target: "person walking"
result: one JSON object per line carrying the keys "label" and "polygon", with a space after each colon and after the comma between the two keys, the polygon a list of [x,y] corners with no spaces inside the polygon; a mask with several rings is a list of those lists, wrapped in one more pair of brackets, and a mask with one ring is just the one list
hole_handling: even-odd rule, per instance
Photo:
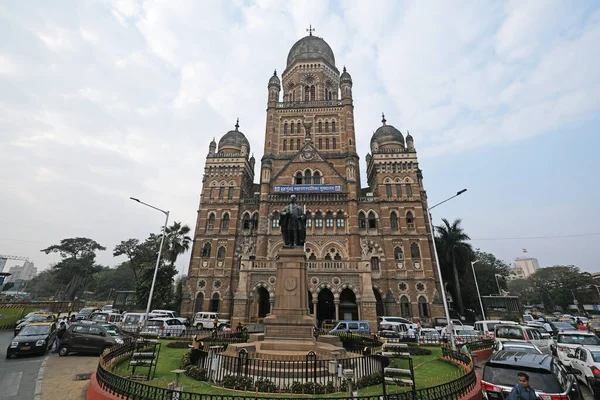
{"label": "person walking", "polygon": [[537,400],[537,396],[535,391],[529,384],[529,376],[524,372],[520,372],[517,374],[518,380],[518,384],[514,386],[510,394],[505,400]]}
{"label": "person walking", "polygon": [[59,353],[61,345],[62,339],[66,331],[66,326],[65,322],[60,322],[60,324],[56,334],[55,345],[55,353]]}
{"label": "person walking", "polygon": [[441,331],[440,334],[440,336],[442,343],[446,343],[448,342],[447,335],[447,326],[444,326]]}
{"label": "person walking", "polygon": [[415,330],[411,325],[408,330],[408,335],[410,343],[415,341]]}

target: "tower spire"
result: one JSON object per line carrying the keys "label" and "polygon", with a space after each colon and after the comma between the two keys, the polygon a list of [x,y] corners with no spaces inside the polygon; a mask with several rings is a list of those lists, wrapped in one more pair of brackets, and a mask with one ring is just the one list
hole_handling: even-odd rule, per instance
{"label": "tower spire", "polygon": [[383,125],[386,125],[386,122],[385,115],[382,111],[382,121]]}
{"label": "tower spire", "polygon": [[236,121],[235,128],[236,131],[238,131],[239,125],[239,116]]}
{"label": "tower spire", "polygon": [[309,36],[312,36],[312,32],[313,32],[317,29],[312,28],[312,24],[310,24],[308,29],[305,30],[308,32],[309,32]]}

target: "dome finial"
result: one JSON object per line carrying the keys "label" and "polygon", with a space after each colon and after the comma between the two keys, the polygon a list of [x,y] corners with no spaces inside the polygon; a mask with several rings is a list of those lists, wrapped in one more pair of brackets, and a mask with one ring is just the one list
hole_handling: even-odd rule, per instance
{"label": "dome finial", "polygon": [[310,24],[308,29],[305,30],[308,32],[309,32],[309,36],[312,36],[312,32],[313,32],[317,29],[312,28],[312,24]]}
{"label": "dome finial", "polygon": [[277,76],[277,72],[275,68],[274,73],[273,77],[274,76]]}
{"label": "dome finial", "polygon": [[239,125],[239,116],[236,121],[235,130],[238,131]]}
{"label": "dome finial", "polygon": [[343,68],[343,72],[347,72],[346,69],[345,65]]}
{"label": "dome finial", "polygon": [[382,121],[383,125],[386,125],[386,122],[385,115],[382,111]]}

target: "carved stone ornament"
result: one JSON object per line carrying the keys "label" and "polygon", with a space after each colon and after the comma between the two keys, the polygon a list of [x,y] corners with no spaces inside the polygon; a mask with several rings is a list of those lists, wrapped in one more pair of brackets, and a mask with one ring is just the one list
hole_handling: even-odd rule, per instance
{"label": "carved stone ornament", "polygon": [[287,291],[293,291],[297,286],[297,279],[294,277],[289,277],[285,279],[284,286]]}

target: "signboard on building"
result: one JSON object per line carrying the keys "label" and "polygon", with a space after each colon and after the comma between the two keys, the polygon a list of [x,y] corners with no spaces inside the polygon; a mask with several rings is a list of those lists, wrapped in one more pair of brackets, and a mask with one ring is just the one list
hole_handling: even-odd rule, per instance
{"label": "signboard on building", "polygon": [[274,193],[280,194],[291,193],[289,194],[298,193],[342,193],[342,185],[282,185],[280,186],[274,186]]}

